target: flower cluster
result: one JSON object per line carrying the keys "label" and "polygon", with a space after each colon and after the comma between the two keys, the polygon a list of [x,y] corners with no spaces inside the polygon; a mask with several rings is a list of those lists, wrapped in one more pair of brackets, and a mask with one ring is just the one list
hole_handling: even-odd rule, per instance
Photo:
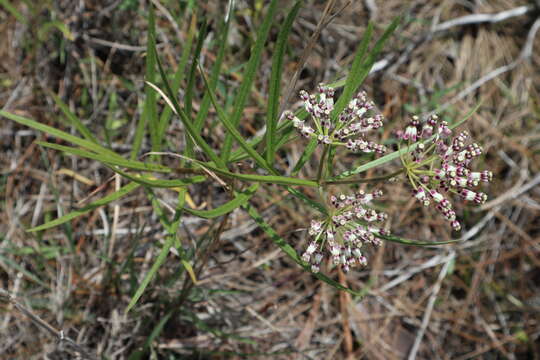
{"label": "flower cluster", "polygon": [[293,123],[294,127],[298,129],[301,135],[307,138],[316,138],[320,144],[346,146],[350,151],[367,153],[371,152],[382,153],[387,150],[384,146],[365,139],[365,133],[383,126],[383,116],[379,114],[372,114],[374,106],[372,101],[368,100],[365,92],[358,93],[356,97],[351,100],[348,105],[340,114],[333,117],[334,103],[334,89],[320,84],[318,88],[318,95],[308,94],[305,90],[300,91],[300,96],[304,103],[304,107],[311,117],[314,128],[288,111],[283,115]]}
{"label": "flower cluster", "polygon": [[311,264],[311,270],[316,273],[319,269],[326,252],[331,258],[334,265],[339,266],[346,272],[352,267],[360,265],[366,265],[367,261],[361,250],[363,243],[369,243],[380,246],[380,239],[375,235],[388,235],[385,230],[373,225],[373,223],[384,221],[387,215],[367,207],[372,200],[383,195],[381,190],[370,193],[360,191],[351,196],[344,195],[330,196],[329,216],[323,221],[312,220],[308,233],[313,237],[302,256],[303,260]]}
{"label": "flower cluster", "polygon": [[479,186],[479,181],[486,182],[491,181],[493,176],[490,171],[474,172],[471,168],[471,162],[482,153],[481,147],[475,143],[469,143],[469,134],[464,130],[452,138],[452,131],[448,126],[447,122],[440,120],[436,115],[432,115],[426,121],[421,122],[418,117],[414,116],[404,131],[398,131],[397,137],[410,145],[421,139],[413,151],[403,155],[401,159],[406,171],[407,177],[414,189],[414,196],[425,206],[429,206],[433,202],[436,208],[451,225],[454,230],[459,231],[461,227],[451,203],[442,193],[456,194],[465,200],[481,204],[486,201],[487,195],[481,192],[476,192],[468,188]]}

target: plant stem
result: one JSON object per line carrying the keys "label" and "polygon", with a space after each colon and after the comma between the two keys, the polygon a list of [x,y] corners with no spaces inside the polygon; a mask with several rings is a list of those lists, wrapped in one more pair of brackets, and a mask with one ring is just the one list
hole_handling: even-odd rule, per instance
{"label": "plant stem", "polygon": [[320,162],[318,170],[316,182],[320,183],[320,179],[321,180],[324,167],[325,159],[328,152],[329,146],[327,145],[325,145],[323,151],[320,161]]}
{"label": "plant stem", "polygon": [[344,180],[325,181],[321,184],[326,185],[349,184],[364,183],[370,182],[374,182],[386,180],[396,176],[405,171],[405,168],[401,168],[401,169],[393,173],[386,175],[378,177],[360,179]]}

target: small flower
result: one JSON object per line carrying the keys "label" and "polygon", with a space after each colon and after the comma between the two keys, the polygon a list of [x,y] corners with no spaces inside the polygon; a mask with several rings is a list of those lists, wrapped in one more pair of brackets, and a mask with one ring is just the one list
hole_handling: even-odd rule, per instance
{"label": "small flower", "polygon": [[405,131],[397,131],[397,137],[410,146],[419,139],[423,139],[413,151],[403,155],[401,159],[406,171],[407,177],[414,189],[413,196],[426,207],[433,203],[438,212],[448,221],[454,230],[459,231],[461,227],[451,203],[447,196],[451,194],[456,194],[465,200],[480,204],[486,201],[487,195],[481,192],[476,192],[469,189],[478,186],[480,182],[490,182],[494,176],[490,171],[472,172],[471,165],[473,159],[481,155],[482,151],[481,147],[475,143],[466,144],[470,139],[469,134],[464,130],[452,138],[452,131],[446,122],[440,120],[435,114],[422,123],[416,115],[408,124]]}
{"label": "small flower", "polygon": [[332,113],[334,109],[334,89],[320,83],[317,95],[309,94],[305,90],[300,90],[300,97],[304,103],[304,107],[310,115],[314,127],[307,125],[290,111],[284,113],[285,118],[292,122],[294,126],[304,138],[316,138],[319,144],[344,146],[354,152],[368,152],[382,153],[387,150],[384,146],[365,139],[366,133],[382,127],[384,118],[381,114],[372,114],[374,106],[372,101],[368,100],[365,92],[361,92],[354,97],[341,113],[333,117]]}
{"label": "small flower", "polygon": [[377,236],[389,234],[371,223],[384,221],[387,217],[384,213],[379,212],[367,207],[372,200],[382,196],[382,190],[371,193],[360,191],[350,197],[344,194],[330,197],[330,207],[328,217],[324,220],[312,220],[308,232],[312,239],[302,256],[303,261],[310,263],[313,272],[318,272],[323,258],[326,254],[335,266],[341,266],[342,270],[346,272],[351,268],[357,266],[365,266],[368,262],[361,249],[365,242],[377,246],[382,243]]}

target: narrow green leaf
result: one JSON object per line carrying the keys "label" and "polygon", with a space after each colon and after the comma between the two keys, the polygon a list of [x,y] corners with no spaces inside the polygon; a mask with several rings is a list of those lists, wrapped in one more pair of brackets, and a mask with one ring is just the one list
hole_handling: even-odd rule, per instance
{"label": "narrow green leaf", "polygon": [[126,195],[140,186],[139,184],[131,182],[133,183],[129,183],[118,190],[80,209],[75,210],[59,218],[36,227],[26,230],[32,232],[39,231],[51,228],[60,225],[69,221],[77,217],[87,213],[118,199],[119,199]]}
{"label": "narrow green leaf", "polygon": [[184,103],[184,110],[189,119],[192,119],[192,104],[195,79],[195,75],[199,61],[200,55],[202,50],[203,44],[207,34],[207,23],[204,18],[202,24],[199,28],[199,32],[196,44],[188,79],[187,85],[185,90]]}
{"label": "narrow green leaf", "polygon": [[171,247],[175,241],[175,236],[169,235],[158,256],[151,268],[145,276],[135,293],[131,299],[125,311],[126,314],[133,308],[143,294],[146,288],[153,278],[159,269],[166,259]]}
{"label": "narrow green leaf", "polygon": [[11,267],[18,272],[22,273],[25,276],[30,280],[38,284],[47,289],[50,289],[50,285],[43,281],[26,268],[26,264],[25,266],[20,266],[22,265],[17,262],[16,262],[9,258],[4,256],[0,253],[0,262],[4,262],[4,266]]}
{"label": "narrow green leaf", "polygon": [[[227,21],[220,27],[219,32],[221,35],[219,43],[220,43],[215,62],[212,68],[209,82],[210,86],[209,86],[215,93],[217,85],[228,42],[228,37],[231,20],[234,14],[232,5],[230,7],[227,16]],[[208,114],[210,106],[210,96],[206,90],[195,120],[195,125],[196,129],[201,130]]]}
{"label": "narrow green leaf", "polygon": [[157,258],[151,268],[145,276],[130,301],[125,311],[126,314],[134,307],[157,272],[166,259],[171,247],[173,247],[176,240],[176,233],[181,220],[181,216],[183,212],[183,208],[185,203],[185,198],[186,190],[184,187],[179,193],[178,202],[173,221],[170,221],[165,215],[157,199],[154,195],[151,189],[147,189],[147,193],[149,196],[155,211],[158,215],[161,222],[167,230],[168,235],[164,244]]}
{"label": "narrow green leaf", "polygon": [[10,113],[0,110],[0,115],[21,124],[46,133],[69,142],[73,143],[82,147],[100,154],[108,155],[123,160],[121,156],[110,150],[91,141],[85,140],[49,126],[27,118]]}
{"label": "narrow green leaf", "polygon": [[98,143],[97,139],[93,135],[90,131],[74,113],[69,109],[68,105],[63,102],[56,94],[52,93],[51,94],[54,100],[57,105],[68,119],[71,123],[82,136],[87,140],[96,143]]}
{"label": "narrow green leaf", "polygon": [[296,176],[300,171],[312,155],[316,149],[318,144],[316,139],[315,138],[311,138],[307,146],[305,147],[303,152],[300,158],[296,164],[292,172],[292,176]]}
{"label": "narrow green leaf", "polygon": [[157,338],[163,329],[165,325],[171,316],[173,312],[171,309],[165,316],[161,317],[158,323],[154,328],[150,334],[146,339],[142,349],[139,349],[134,352],[130,354],[128,360],[139,360],[147,358],[148,349],[156,338]]}
{"label": "narrow green leaf", "polygon": [[[268,8],[268,11],[264,18],[263,22],[259,29],[256,42],[252,50],[246,69],[243,74],[243,80],[237,95],[236,96],[230,121],[235,127],[239,126],[240,119],[244,110],[246,102],[251,91],[251,89],[255,76],[256,71],[259,66],[264,46],[277,8],[278,0],[272,0]],[[224,162],[227,162],[229,158],[232,145],[232,134],[228,133],[225,139],[224,145],[222,149],[221,157]]]}
{"label": "narrow green leaf", "polygon": [[[296,135],[290,137],[294,129],[292,122],[284,121],[277,125],[277,134],[276,138],[279,139],[275,146],[275,150],[280,149],[284,145],[296,138]],[[243,148],[237,148],[233,153],[229,159],[228,163],[239,161],[245,159],[247,155]],[[252,147],[259,146],[265,141],[265,136],[256,136],[251,139],[247,141]],[[306,118],[308,114],[306,110],[302,108],[295,112],[295,116],[302,120]]]}
{"label": "narrow green leaf", "polygon": [[326,208],[322,205],[310,199],[305,195],[298,190],[291,187],[287,187],[287,191],[311,207],[323,214],[328,215],[328,212]]}
{"label": "narrow green leaf", "polygon": [[205,176],[199,175],[188,178],[180,179],[169,180],[165,179],[153,179],[143,175],[137,174],[130,174],[113,168],[111,169],[126,178],[134,182],[154,188],[173,188],[186,186],[192,184],[203,182],[208,179]]}
{"label": "narrow green leaf", "polygon": [[356,57],[353,63],[353,67],[350,72],[345,83],[345,88],[343,93],[337,102],[332,113],[332,117],[335,119],[343,110],[368,75],[370,71],[385,43],[395,30],[401,21],[401,17],[397,16],[386,29],[383,34],[376,43],[364,61],[360,61],[363,54],[360,54],[360,51],[365,52],[372,31],[371,24],[369,25]]}
{"label": "narrow green leaf", "polygon": [[[159,119],[157,115],[157,98],[155,90],[147,84],[145,84],[145,97],[142,115],[138,122],[146,122],[149,131],[152,151],[160,151],[161,145],[160,141],[161,137],[158,133],[159,127]],[[147,46],[145,64],[146,69],[145,76],[145,81],[151,83],[155,83],[156,77],[156,52],[152,51],[155,47],[156,30],[154,5],[150,5],[148,15],[148,23]],[[135,159],[139,153],[141,148],[146,126],[141,125],[136,128],[140,132],[136,132],[135,139],[132,149],[131,158]]]}
{"label": "narrow green leaf", "polygon": [[226,170],[220,169],[206,163],[196,160],[192,160],[200,165],[205,168],[225,177],[232,178],[245,181],[284,185],[292,185],[314,187],[318,186],[317,182],[310,180],[288,177],[281,176],[275,175],[263,175],[243,174],[230,172]]}
{"label": "narrow green leaf", "polygon": [[201,74],[204,80],[205,85],[212,102],[217,112],[219,119],[228,131],[245,151],[250,155],[259,166],[265,169],[271,173],[276,173],[266,162],[259,153],[258,153],[245,141],[243,137],[233,124],[229,120],[226,115],[217,102],[215,95],[213,91],[210,87],[204,74],[201,68]]}
{"label": "narrow green leaf", "polygon": [[0,5],[1,5],[12,15],[20,22],[23,24],[28,24],[28,20],[17,10],[17,8],[12,5],[9,0],[0,0]]}
{"label": "narrow green leaf", "polygon": [[271,166],[273,165],[275,153],[274,139],[276,136],[276,128],[279,114],[280,92],[281,87],[282,71],[287,39],[292,28],[293,22],[297,15],[302,1],[297,1],[290,11],[281,27],[276,43],[272,60],[272,65],[269,90],[268,99],[268,103],[266,123],[266,161]]}
{"label": "narrow green leaf", "polygon": [[39,145],[82,157],[96,160],[108,165],[114,165],[129,169],[153,172],[163,172],[167,173],[173,171],[170,168],[157,164],[128,160],[121,158],[113,157],[106,154],[96,154],[82,149],[40,141],[35,141]]}
{"label": "narrow green leaf", "polygon": [[185,211],[193,215],[200,217],[209,219],[224,215],[245,204],[255,193],[259,186],[259,184],[254,184],[244,191],[237,193],[234,199],[214,209],[210,210],[197,210],[188,208],[184,208]]}
{"label": "narrow green leaf", "polygon": [[[293,247],[288,244],[284,239],[280,237],[274,229],[270,225],[266,223],[262,217],[252,205],[248,203],[248,204],[244,206],[247,212],[251,217],[259,226],[271,239],[283,251],[292,259],[305,270],[311,272],[309,264],[305,263],[296,252]],[[354,295],[360,295],[361,292],[353,290],[342,285],[334,280],[319,272],[320,273],[311,273],[315,276],[338,290],[346,291]]]}
{"label": "narrow green leaf", "polygon": [[[196,143],[203,151],[218,167],[222,168],[226,168],[225,164],[216,154],[213,150],[208,144],[202,137],[181,108],[171,88],[158,56],[156,56],[156,60],[160,73],[162,79],[164,83],[169,101],[173,107],[175,111],[180,118],[185,128],[192,137]],[[156,51],[155,47],[152,51]],[[165,94],[161,94],[162,96]]]}
{"label": "narrow green leaf", "polygon": [[384,240],[412,246],[436,246],[454,243],[463,242],[460,240],[451,240],[439,242],[426,242],[418,241],[407,239],[392,235],[388,235],[374,234],[376,237]]}
{"label": "narrow green leaf", "polygon": [[[191,18],[187,39],[185,43],[182,48],[182,54],[173,79],[171,86],[173,93],[177,94],[185,75],[185,68],[189,59],[190,54],[193,41],[196,31],[197,18],[195,14]],[[164,135],[169,124],[171,117],[173,109],[170,107],[165,107],[160,118],[160,125],[159,129],[158,134],[161,137],[160,142],[161,142]]]}
{"label": "narrow green leaf", "polygon": [[[187,85],[185,90],[184,103],[184,110],[189,120],[194,124],[194,119],[192,115],[192,105],[195,79],[195,75],[203,44],[206,36],[207,28],[207,22],[203,18],[203,22],[200,28],[190,70]],[[186,144],[184,152],[186,156],[191,158],[194,157],[194,146],[191,137],[186,134],[185,138]],[[194,129],[200,134],[200,129],[194,125]]]}
{"label": "narrow green leaf", "polygon": [[346,78],[344,88],[342,94],[335,104],[334,109],[332,113],[332,117],[335,118],[340,114],[351,100],[354,94],[361,82],[358,77],[363,65],[363,60],[373,32],[373,24],[370,22],[356,51],[350,71]]}

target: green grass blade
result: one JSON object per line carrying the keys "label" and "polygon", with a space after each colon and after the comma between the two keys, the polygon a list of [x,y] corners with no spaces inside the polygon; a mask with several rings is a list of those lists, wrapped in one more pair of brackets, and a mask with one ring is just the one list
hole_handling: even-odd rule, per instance
{"label": "green grass blade", "polygon": [[146,288],[149,284],[159,269],[166,259],[169,252],[175,241],[175,236],[169,235],[159,254],[151,268],[145,276],[135,293],[132,297],[125,311],[126,314],[132,309],[143,294]]}
{"label": "green grass blade", "polygon": [[198,35],[194,53],[192,57],[192,62],[189,73],[187,84],[185,91],[184,102],[184,110],[188,118],[192,119],[192,106],[195,78],[197,68],[204,41],[206,37],[207,33],[207,23],[204,18],[202,24],[200,27],[199,33]]}
{"label": "green grass blade", "polygon": [[265,169],[271,173],[276,173],[266,162],[258,152],[253,148],[249,145],[237,129],[229,120],[226,115],[217,102],[217,100],[213,91],[210,87],[204,74],[201,68],[201,74],[204,80],[205,85],[212,102],[217,112],[220,121],[224,125],[228,132],[238,143],[244,150],[248,154],[249,154],[260,167]]}
{"label": "green grass blade", "polygon": [[166,217],[157,199],[149,189],[147,190],[154,209],[156,213],[159,217],[161,222],[167,230],[168,234],[166,241],[153,265],[144,278],[131,299],[125,311],[126,314],[134,307],[157,272],[166,259],[171,247],[173,247],[176,240],[176,231],[180,224],[185,200],[186,188],[180,191],[178,198],[178,202],[173,221],[169,221]]}
{"label": "green grass blade", "polygon": [[[425,140],[415,143],[398,151],[393,152],[382,157],[367,163],[350,171],[346,171],[331,179],[328,181],[332,181],[346,178],[351,176],[357,174],[364,172],[372,168],[376,167],[393,160],[397,158],[401,155],[408,153],[412,151],[421,143],[426,143],[432,140],[435,136],[435,135]],[[476,112],[479,107],[480,107],[481,103],[478,103],[472,110],[467,113],[465,117],[459,121],[449,126],[450,129],[454,129],[462,124],[471,116]]]}
{"label": "green grass blade", "polygon": [[[211,160],[220,168],[226,168],[225,164],[202,137],[181,108],[171,88],[158,56],[156,56],[156,60],[160,74],[166,88],[167,96],[163,93],[159,94],[165,97],[167,101],[173,108],[180,118],[185,128],[194,141]],[[156,51],[155,47],[152,51]]]}
{"label": "green grass blade", "polygon": [[374,234],[376,237],[384,240],[402,244],[406,245],[417,246],[438,246],[448,244],[461,242],[461,240],[451,240],[439,242],[425,242],[407,239],[392,235],[386,235]]}
{"label": "green grass blade", "polygon": [[387,40],[393,33],[401,21],[401,17],[396,17],[386,29],[382,36],[378,40],[364,61],[361,61],[363,54],[367,48],[367,44],[371,36],[372,28],[372,24],[368,25],[366,33],[353,62],[352,68],[346,80],[344,90],[342,95],[337,102],[332,113],[332,117],[335,119],[344,109],[352,98],[355,93],[368,75],[379,54]]}
{"label": "green grass blade", "polygon": [[260,185],[256,183],[252,185],[244,191],[238,192],[234,199],[214,209],[210,210],[197,210],[188,208],[184,208],[185,211],[193,215],[203,218],[209,219],[217,217],[228,213],[239,207],[244,205],[254,195]]}
{"label": "green grass blade", "polygon": [[26,230],[30,232],[34,232],[48,229],[65,223],[77,217],[85,214],[118,199],[119,199],[126,195],[140,186],[139,184],[131,182],[133,183],[129,183],[118,190],[80,209],[75,210],[59,218],[36,227]]}
{"label": "green grass blade", "polygon": [[[277,131],[278,135],[276,137],[279,139],[275,146],[275,150],[279,149],[284,145],[292,140],[290,136],[294,129],[292,122],[286,121],[282,121],[277,127]],[[245,151],[241,148],[234,150],[229,159],[228,162],[233,162],[241,160],[246,158]],[[265,136],[256,136],[252,138],[247,142],[253,147],[258,146],[265,141]],[[309,113],[303,109],[298,110],[294,114],[300,119],[305,119]]]}
{"label": "green grass blade", "polygon": [[[189,120],[194,124],[194,118],[192,115],[192,109],[193,105],[192,103],[194,96],[194,91],[195,75],[202,48],[207,32],[207,23],[204,19],[199,32],[193,57],[188,79],[187,85],[185,90],[184,105],[184,110]],[[185,137],[186,145],[184,154],[190,158],[194,157],[194,145],[191,137],[187,133]],[[200,134],[200,129],[194,125],[195,131]]]}
{"label": "green grass blade", "polygon": [[18,11],[16,7],[11,4],[9,0],[0,0],[0,5],[2,6],[17,19],[17,21],[21,22],[23,24],[28,24],[28,20]]}
{"label": "green grass blade", "polygon": [[292,176],[296,176],[303,167],[305,164],[309,159],[316,149],[318,144],[316,139],[312,138],[304,149],[304,150],[300,158],[297,163],[296,163],[292,173]]}
{"label": "green grass blade", "polygon": [[[262,217],[252,205],[248,203],[244,207],[249,215],[270,238],[273,242],[293,260],[305,270],[311,272],[309,264],[305,263],[296,252],[293,247],[288,244],[284,239],[280,237],[274,229],[270,225],[266,223]],[[319,272],[320,273],[312,273],[319,279],[325,282],[336,289],[346,291],[354,295],[360,295],[361,293],[353,290],[342,285],[334,280]]]}
{"label": "green grass blade", "polygon": [[138,162],[139,161],[127,160],[122,158],[112,157],[107,154],[96,154],[82,149],[40,141],[36,141],[36,143],[42,146],[75,155],[81,157],[96,160],[108,165],[112,166],[114,165],[134,170],[154,172],[163,172],[167,173],[172,171],[172,169],[166,167],[158,164]]}
{"label": "green grass blade", "polygon": [[150,334],[146,339],[142,348],[135,351],[129,355],[128,360],[139,360],[147,358],[147,353],[149,348],[152,344],[155,339],[159,336],[163,329],[165,325],[171,316],[172,314],[172,309],[164,316],[160,318],[158,324],[154,328]]}
{"label": "green grass blade", "polygon": [[[258,69],[264,47],[277,7],[278,1],[276,0],[272,0],[269,6],[263,22],[259,29],[256,42],[252,50],[246,69],[243,74],[243,80],[238,93],[235,98],[235,101],[233,107],[233,112],[230,119],[232,124],[236,127],[238,127],[246,102],[250,93],[255,76],[256,70]],[[222,150],[221,157],[224,162],[228,161],[230,155],[232,144],[232,134],[228,133],[226,137]]]}
{"label": "green grass blade", "polygon": [[272,60],[272,65],[269,90],[268,99],[268,104],[266,122],[266,161],[272,167],[275,155],[275,145],[276,129],[279,113],[278,115],[279,108],[281,84],[283,64],[288,36],[292,28],[293,22],[297,15],[302,2],[301,0],[296,2],[290,11],[281,27],[276,43]]}
{"label": "green grass blade", "polygon": [[244,181],[253,182],[269,183],[269,184],[305,186],[310,187],[317,187],[318,183],[314,181],[310,180],[288,177],[281,176],[275,175],[262,175],[242,174],[230,172],[229,171],[217,168],[202,162],[197,161],[201,166],[218,174],[229,178],[233,178]]}
{"label": "green grass blade", "polygon": [[[193,15],[191,20],[187,39],[182,49],[182,54],[173,79],[171,87],[174,94],[177,94],[185,75],[185,68],[189,59],[190,54],[193,41],[196,31],[196,27],[197,19],[195,15]],[[159,136],[163,137],[169,124],[172,115],[173,109],[170,107],[165,107],[160,118],[160,127],[158,133]]]}
{"label": "green grass blade", "polygon": [[109,155],[109,156],[124,160],[121,156],[110,150],[91,141],[85,140],[50,126],[42,124],[36,121],[17,115],[0,110],[0,115],[18,123],[43,132],[72,143],[75,144],[99,154]]}
{"label": "green grass blade", "polygon": [[73,112],[69,109],[68,105],[63,102],[56,94],[52,93],[51,94],[56,104],[61,110],[71,123],[82,136],[87,140],[96,143],[98,143],[97,139],[93,135],[90,131]]}
{"label": "green grass blade", "polygon": [[323,214],[328,215],[328,212],[324,206],[310,199],[298,190],[291,187],[287,187],[287,191],[305,203],[309,206]]}
{"label": "green grass blade", "polygon": [[154,179],[147,176],[142,175],[138,174],[130,174],[120,170],[112,168],[113,171],[126,178],[134,182],[147,186],[154,188],[170,188],[183,187],[192,184],[203,182],[208,179],[205,176],[199,175],[188,178],[180,179],[169,180],[165,179]]}
{"label": "green grass blade", "polygon": [[0,253],[0,262],[3,262],[5,267],[11,267],[21,273],[27,278],[32,281],[42,286],[47,289],[50,289],[50,285],[43,281],[35,275],[30,271],[26,269],[26,264],[23,266],[17,262],[16,262]]}
{"label": "green grass blade", "polygon": [[361,82],[359,84],[359,74],[362,68],[363,60],[367,49],[372,36],[373,28],[373,24],[370,22],[356,51],[354,59],[349,73],[346,79],[344,88],[342,94],[335,104],[332,114],[335,119],[344,109],[350,101]]}
{"label": "green grass blade", "polygon": [[[158,133],[159,127],[159,120],[157,114],[157,101],[156,91],[146,83],[145,86],[145,98],[142,115],[140,121],[144,121],[147,125],[150,134],[151,146],[152,151],[160,151],[161,145],[160,141],[161,137]],[[154,5],[150,5],[148,15],[148,23],[147,46],[145,68],[146,66],[145,79],[146,82],[155,83],[156,77],[156,52],[152,51],[155,47],[156,30]],[[142,140],[146,126],[139,126],[137,130],[134,143],[131,154],[131,158],[135,159],[139,153],[142,145]]]}
{"label": "green grass blade", "polygon": [[[215,92],[219,77],[227,46],[227,42],[231,20],[233,16],[233,7],[231,6],[227,17],[227,21],[225,21],[218,32],[222,34],[220,38],[220,43],[215,62],[212,68],[209,82],[210,86],[209,87]],[[207,91],[205,93],[195,120],[195,127],[200,131],[202,128],[210,107],[210,96]]]}

